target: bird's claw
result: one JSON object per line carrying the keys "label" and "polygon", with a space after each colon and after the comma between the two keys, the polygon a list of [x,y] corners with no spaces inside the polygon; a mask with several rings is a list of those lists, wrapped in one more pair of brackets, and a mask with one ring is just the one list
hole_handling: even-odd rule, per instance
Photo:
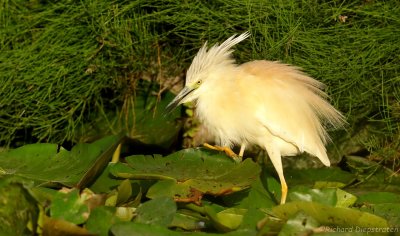
{"label": "bird's claw", "polygon": [[215,145],[214,146],[207,143],[204,143],[203,146],[210,149],[220,151],[226,152],[224,153],[235,161],[235,162],[240,163],[242,161],[242,157],[236,154],[228,147],[226,147]]}

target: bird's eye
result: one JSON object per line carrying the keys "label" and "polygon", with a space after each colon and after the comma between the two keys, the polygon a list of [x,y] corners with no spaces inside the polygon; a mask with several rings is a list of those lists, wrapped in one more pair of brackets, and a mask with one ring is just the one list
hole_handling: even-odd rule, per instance
{"label": "bird's eye", "polygon": [[197,85],[200,85],[202,82],[202,80],[198,80],[197,83]]}

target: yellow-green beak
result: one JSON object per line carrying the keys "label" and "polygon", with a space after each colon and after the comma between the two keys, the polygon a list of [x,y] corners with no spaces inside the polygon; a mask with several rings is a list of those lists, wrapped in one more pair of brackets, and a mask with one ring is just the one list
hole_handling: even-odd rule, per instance
{"label": "yellow-green beak", "polygon": [[193,91],[196,89],[194,88],[184,87],[174,99],[170,102],[166,108],[166,114],[167,114],[173,111],[176,107],[182,103],[183,103],[184,99]]}

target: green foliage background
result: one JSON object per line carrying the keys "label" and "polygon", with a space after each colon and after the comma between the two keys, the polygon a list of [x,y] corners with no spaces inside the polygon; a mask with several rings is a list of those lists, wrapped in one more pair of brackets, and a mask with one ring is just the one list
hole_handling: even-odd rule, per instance
{"label": "green foliage background", "polygon": [[[238,46],[235,55],[240,62],[255,59],[279,60],[300,66],[308,73],[327,84],[334,103],[349,119],[352,128],[363,122],[373,123],[377,132],[390,140],[399,136],[400,100],[400,42],[400,7],[397,1],[317,1],[274,0],[270,1],[253,0],[179,1],[140,0],[130,1],[43,1],[1,0],[0,5],[0,143],[6,144],[36,140],[56,142],[80,139],[85,132],[81,124],[89,123],[111,110],[124,114],[134,104],[135,92],[143,88],[141,80],[156,81],[161,85],[152,89],[157,92],[165,87],[168,79],[182,74],[201,45],[207,40],[211,43],[220,42],[232,34],[250,31],[253,36]],[[388,144],[376,141],[381,147]]]}

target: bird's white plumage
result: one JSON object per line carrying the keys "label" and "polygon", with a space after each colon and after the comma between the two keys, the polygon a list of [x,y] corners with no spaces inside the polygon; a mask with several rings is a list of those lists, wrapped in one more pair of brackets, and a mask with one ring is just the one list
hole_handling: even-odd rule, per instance
{"label": "bird's white plumage", "polygon": [[216,44],[209,49],[207,47],[207,41],[199,51],[193,60],[193,61],[187,72],[187,77],[186,84],[191,84],[193,81],[193,79],[196,79],[201,75],[207,76],[208,72],[233,63],[235,62],[231,56],[233,51],[230,49],[235,45],[247,38],[251,34],[247,33],[242,34],[235,38],[235,35],[232,36],[220,45]]}
{"label": "bird's white plumage", "polygon": [[323,84],[302,72],[296,67],[281,63],[262,60],[248,62],[237,66],[232,57],[231,47],[248,37],[248,32],[237,37],[233,36],[220,45],[216,45],[207,50],[206,44],[200,49],[188,71],[186,83],[185,96],[178,95],[176,99],[182,100],[181,102],[196,100],[196,112],[201,121],[223,146],[256,144],[266,149],[273,164],[277,171],[282,184],[282,188],[287,187],[283,175],[281,156],[290,156],[298,154],[304,151],[319,158],[324,165],[329,166],[330,162],[326,154],[325,143],[330,140],[325,128],[328,124],[337,129],[345,123],[343,116],[326,100],[327,96],[322,90]]}

